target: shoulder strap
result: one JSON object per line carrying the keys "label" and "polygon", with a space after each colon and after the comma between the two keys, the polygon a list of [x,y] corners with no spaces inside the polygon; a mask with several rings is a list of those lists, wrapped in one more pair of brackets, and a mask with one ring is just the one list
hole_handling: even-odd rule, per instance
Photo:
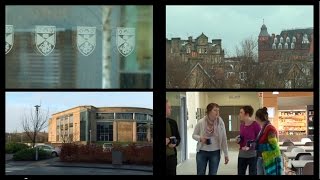
{"label": "shoulder strap", "polygon": [[271,125],[270,121],[268,121],[267,124],[264,125],[259,134],[257,137],[256,141],[258,142],[260,138],[265,131],[267,126]]}

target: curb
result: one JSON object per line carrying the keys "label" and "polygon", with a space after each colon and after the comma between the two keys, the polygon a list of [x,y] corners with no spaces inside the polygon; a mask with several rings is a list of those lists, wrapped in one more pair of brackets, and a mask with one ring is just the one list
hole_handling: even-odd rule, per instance
{"label": "curb", "polygon": [[57,165],[50,165],[48,166],[55,167],[73,167],[88,168],[104,169],[116,169],[127,170],[138,171],[149,172],[153,172],[153,170],[152,169],[148,170],[150,169],[146,169],[130,168],[114,167],[107,167],[91,166],[75,165],[59,165],[55,164]]}

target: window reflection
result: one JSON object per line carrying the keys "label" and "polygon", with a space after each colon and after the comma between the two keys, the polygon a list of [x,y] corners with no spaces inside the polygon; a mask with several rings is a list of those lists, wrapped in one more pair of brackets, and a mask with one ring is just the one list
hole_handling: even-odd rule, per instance
{"label": "window reflection", "polygon": [[9,88],[152,88],[153,74],[152,70],[153,62],[152,6],[6,6],[6,87]]}

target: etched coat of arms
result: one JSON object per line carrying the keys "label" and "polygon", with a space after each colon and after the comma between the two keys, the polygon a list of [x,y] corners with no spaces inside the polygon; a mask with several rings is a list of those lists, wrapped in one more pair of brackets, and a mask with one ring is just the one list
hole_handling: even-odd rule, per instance
{"label": "etched coat of arms", "polygon": [[94,51],[96,44],[96,27],[91,27],[77,26],[77,45],[78,49],[84,56],[88,56]]}
{"label": "etched coat of arms", "polygon": [[49,55],[54,49],[55,48],[56,40],[56,27],[54,26],[36,26],[35,29],[35,39],[36,47],[41,54],[45,56]]}
{"label": "etched coat of arms", "polygon": [[118,27],[117,30],[116,36],[117,48],[120,54],[121,54],[126,57],[130,55],[133,51],[135,47],[135,28],[130,28]]}
{"label": "etched coat of arms", "polygon": [[6,25],[5,34],[5,41],[6,39],[5,46],[5,54],[9,53],[13,46],[14,40],[14,30],[13,25]]}

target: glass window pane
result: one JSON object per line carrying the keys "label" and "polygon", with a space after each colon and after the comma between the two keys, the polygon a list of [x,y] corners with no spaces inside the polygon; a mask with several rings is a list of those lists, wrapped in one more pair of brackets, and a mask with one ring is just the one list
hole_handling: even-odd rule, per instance
{"label": "glass window pane", "polygon": [[45,6],[18,6],[6,6],[5,12],[6,22],[6,87],[11,88],[49,88],[53,89],[60,88],[152,88],[153,71],[152,73],[153,55],[153,6],[147,6],[59,6],[55,5]]}

